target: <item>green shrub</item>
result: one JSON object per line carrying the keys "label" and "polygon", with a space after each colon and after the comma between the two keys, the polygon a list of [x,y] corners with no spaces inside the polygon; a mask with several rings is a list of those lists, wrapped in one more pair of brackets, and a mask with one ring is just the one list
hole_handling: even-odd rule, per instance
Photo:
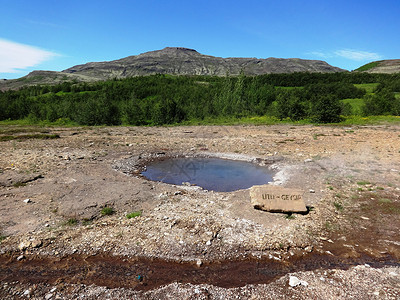
{"label": "green shrub", "polygon": [[101,215],[105,216],[107,215],[111,215],[115,212],[113,208],[111,207],[104,207],[101,211]]}
{"label": "green shrub", "polygon": [[140,211],[137,211],[130,213],[125,216],[129,219],[137,217],[142,215],[142,212]]}
{"label": "green shrub", "polygon": [[72,218],[68,219],[65,223],[65,225],[72,226],[77,224],[78,222],[76,218]]}

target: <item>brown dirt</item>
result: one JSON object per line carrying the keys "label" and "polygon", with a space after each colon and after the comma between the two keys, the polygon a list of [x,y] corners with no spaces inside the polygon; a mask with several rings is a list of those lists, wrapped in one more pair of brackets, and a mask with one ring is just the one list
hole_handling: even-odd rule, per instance
{"label": "brown dirt", "polygon": [[[218,126],[154,128],[40,128],[0,127],[0,136],[41,133],[61,135],[59,139],[18,139],[0,142],[0,233],[3,238],[0,246],[1,276],[0,297],[7,299],[26,295],[39,298],[49,293],[70,299],[77,295],[87,298],[149,298],[162,296],[195,298],[237,295],[243,298],[268,298],[266,294],[278,297],[340,298],[349,295],[361,299],[365,295],[395,299],[400,292],[400,236],[400,149],[399,126],[329,127],[280,125],[276,126]],[[251,208],[248,190],[226,193],[205,192],[194,187],[175,186],[149,181],[139,177],[127,175],[139,161],[152,157],[175,154],[216,156],[249,160],[269,165],[276,173],[275,184],[304,190],[306,205],[313,208],[308,215],[294,215],[293,219],[283,214],[258,211]],[[289,273],[307,281],[309,286],[289,287],[287,283]],[[116,210],[112,216],[101,216],[101,209],[107,206]],[[131,219],[125,217],[127,213],[141,210],[142,216]],[[145,275],[143,282],[137,281],[135,267]],[[341,275],[328,285],[332,273]],[[21,255],[25,256],[20,262],[15,259]],[[136,291],[138,285],[147,291]],[[199,269],[195,263],[200,260],[202,265]],[[109,294],[102,287],[111,288]],[[373,267],[362,267],[366,262]]]}

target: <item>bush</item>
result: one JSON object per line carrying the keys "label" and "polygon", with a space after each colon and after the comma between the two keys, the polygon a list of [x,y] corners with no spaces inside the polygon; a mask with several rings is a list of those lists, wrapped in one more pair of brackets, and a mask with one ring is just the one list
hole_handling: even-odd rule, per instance
{"label": "bush", "polygon": [[111,207],[104,207],[101,211],[101,215],[105,216],[106,215],[111,215],[115,212],[113,208]]}
{"label": "bush", "polygon": [[129,219],[137,217],[142,215],[142,212],[140,211],[137,211],[130,213],[125,216]]}
{"label": "bush", "polygon": [[326,96],[322,96],[313,100],[312,103],[312,111],[313,121],[319,123],[334,123],[342,121],[340,115],[342,109],[339,100],[332,95],[328,95]]}

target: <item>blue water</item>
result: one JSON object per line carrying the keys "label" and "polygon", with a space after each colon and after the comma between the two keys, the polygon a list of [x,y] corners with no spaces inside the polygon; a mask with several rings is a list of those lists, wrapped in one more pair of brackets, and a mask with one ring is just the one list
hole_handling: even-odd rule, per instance
{"label": "blue water", "polygon": [[158,181],[171,184],[180,185],[184,182],[188,182],[201,187],[207,190],[211,190],[221,192],[228,192],[237,190],[250,188],[251,186],[265,184],[273,180],[269,169],[249,162],[238,161],[215,158],[173,158],[160,161],[147,165],[147,171],[142,172],[142,175],[151,180]]}

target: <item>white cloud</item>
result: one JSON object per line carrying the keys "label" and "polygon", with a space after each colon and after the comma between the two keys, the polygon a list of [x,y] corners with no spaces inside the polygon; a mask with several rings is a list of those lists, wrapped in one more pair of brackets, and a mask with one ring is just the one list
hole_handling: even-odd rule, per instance
{"label": "white cloud", "polygon": [[344,49],[340,50],[334,51],[335,55],[348,59],[358,61],[365,61],[378,60],[382,59],[382,56],[376,53],[371,52],[354,50],[350,49]]}
{"label": "white cloud", "polygon": [[328,53],[326,53],[319,51],[311,51],[313,52],[308,52],[307,54],[320,57],[322,58],[326,58],[324,59],[332,57],[332,55]]}
{"label": "white cloud", "polygon": [[0,73],[17,73],[29,67],[32,67],[52,58],[58,54],[51,52],[40,49],[33,46],[22,44],[16,43],[8,40],[0,39]]}

